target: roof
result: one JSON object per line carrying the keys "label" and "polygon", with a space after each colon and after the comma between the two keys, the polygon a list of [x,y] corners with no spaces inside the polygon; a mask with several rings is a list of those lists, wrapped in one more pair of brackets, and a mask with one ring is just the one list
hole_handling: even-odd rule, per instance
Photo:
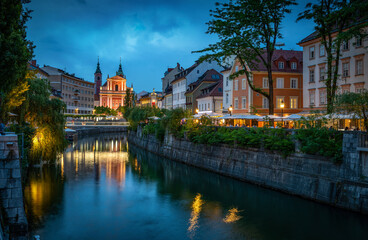
{"label": "roof", "polygon": [[175,74],[175,79],[170,83],[173,83],[179,80],[184,78],[191,72],[199,65],[198,61],[196,61],[195,64],[194,64],[190,67],[184,70],[176,75]]}
{"label": "roof", "polygon": [[[282,50],[276,49],[273,54],[272,61],[273,63],[271,69],[275,72],[291,72],[302,73],[303,71],[303,63],[302,65],[303,57],[303,51],[287,50]],[[267,71],[266,67],[261,60],[260,61],[255,63],[255,68],[251,70],[258,71]],[[284,64],[284,69],[279,69],[276,62],[280,59],[285,60],[287,64]],[[297,69],[291,69],[291,64],[289,63],[294,61],[298,62],[297,63]],[[265,52],[263,55],[264,58],[266,58],[267,53]]]}
{"label": "roof", "polygon": [[[300,45],[309,41],[316,39],[320,37],[318,31],[315,31],[303,39],[297,44]],[[352,23],[348,26],[345,29],[349,28],[355,25],[358,25],[362,23],[368,22],[368,19],[367,19],[362,18]],[[334,33],[338,31],[338,30],[336,27],[335,29],[330,32],[333,33]]]}
{"label": "roof", "polygon": [[84,83],[94,84],[93,82],[87,81],[82,78],[78,77],[75,76],[75,74],[71,74],[63,70],[53,67],[45,65],[41,69],[47,73],[47,74],[52,75],[64,75],[78,80],[81,81],[86,82]]}
{"label": "roof", "polygon": [[215,83],[208,87],[202,90],[203,94],[200,95],[197,99],[208,97],[212,97],[221,96],[222,98],[223,94],[223,82],[222,78],[219,82]]}
{"label": "roof", "polygon": [[[202,82],[207,81],[216,82],[223,79],[223,78],[222,74],[213,69],[209,69],[211,70],[207,70],[203,75],[199,77],[197,81],[192,83],[188,85],[189,89],[185,92],[188,93],[193,92]],[[218,77],[218,78],[216,77],[217,75]]]}

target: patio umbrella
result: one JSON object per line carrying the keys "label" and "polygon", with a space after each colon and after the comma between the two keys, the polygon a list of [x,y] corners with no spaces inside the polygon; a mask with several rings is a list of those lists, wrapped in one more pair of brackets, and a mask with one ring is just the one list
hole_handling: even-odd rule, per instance
{"label": "patio umbrella", "polygon": [[296,114],[292,114],[286,117],[284,117],[284,120],[293,120],[291,121],[295,120],[299,120],[303,117],[301,116]]}

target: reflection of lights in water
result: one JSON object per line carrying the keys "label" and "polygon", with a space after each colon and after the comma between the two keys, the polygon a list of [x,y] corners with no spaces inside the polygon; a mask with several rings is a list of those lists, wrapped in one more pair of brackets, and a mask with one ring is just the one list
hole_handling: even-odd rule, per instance
{"label": "reflection of lights in water", "polygon": [[224,219],[222,220],[226,223],[232,223],[237,221],[243,217],[239,216],[240,211],[236,208],[231,208],[233,209],[230,209],[228,213]]}
{"label": "reflection of lights in water", "polygon": [[201,198],[202,198],[201,194],[198,193],[195,198],[192,204],[192,208],[191,217],[189,220],[190,227],[189,225],[188,230],[188,231],[193,237],[195,233],[195,231],[198,227],[198,223],[199,215],[202,209],[202,204],[203,206],[204,202]]}
{"label": "reflection of lights in water", "polygon": [[63,179],[64,175],[64,157],[62,153],[61,155],[61,176]]}

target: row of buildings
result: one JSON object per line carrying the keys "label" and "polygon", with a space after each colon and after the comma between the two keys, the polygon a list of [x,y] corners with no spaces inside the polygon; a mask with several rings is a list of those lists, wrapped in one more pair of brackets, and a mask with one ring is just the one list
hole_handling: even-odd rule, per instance
{"label": "row of buildings", "polygon": [[[245,75],[240,75],[231,80],[230,76],[243,68],[236,59],[229,59],[223,67],[214,62],[196,62],[188,68],[184,69],[179,63],[173,68],[168,68],[162,79],[162,92],[144,92],[142,100],[137,104],[146,105],[153,105],[168,109],[179,108],[190,109],[193,113],[220,114],[229,113],[229,108],[234,115],[256,113],[263,115],[268,115],[269,102],[267,98],[251,89]],[[304,51],[285,50],[279,49],[275,50],[272,61],[274,97],[275,114],[281,114],[308,113],[312,110],[325,110],[327,102],[326,87],[324,81],[326,77],[327,59],[326,52],[315,32],[300,41],[298,45],[302,47]],[[358,92],[368,88],[368,39],[351,38],[351,40],[343,43],[340,59],[338,87],[338,92]],[[269,87],[267,71],[265,66],[261,62],[252,68],[248,69],[251,73],[254,86],[267,92]]]}
{"label": "row of buildings", "polygon": [[133,84],[131,87],[127,87],[126,77],[122,69],[121,61],[115,76],[111,77],[108,74],[106,81],[102,85],[102,74],[98,60],[93,82],[87,81],[83,79],[58,68],[46,65],[42,67],[38,66],[35,59],[29,62],[29,69],[36,71],[36,77],[48,80],[52,89],[52,96],[58,97],[60,99],[66,104],[65,114],[83,115],[92,114],[94,113],[94,107],[98,106],[102,106],[116,109],[120,106],[124,106],[124,99],[128,89],[133,91]]}

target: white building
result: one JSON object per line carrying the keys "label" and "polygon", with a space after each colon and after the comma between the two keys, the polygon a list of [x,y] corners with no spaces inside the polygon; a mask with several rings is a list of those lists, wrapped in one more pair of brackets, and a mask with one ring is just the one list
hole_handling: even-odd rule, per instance
{"label": "white building", "polygon": [[225,112],[227,112],[229,108],[232,103],[233,84],[232,80],[230,78],[231,72],[231,68],[227,68],[229,69],[226,69],[221,72],[223,76],[223,107],[222,111]]}
{"label": "white building", "polygon": [[[327,59],[325,50],[320,40],[315,32],[307,37],[300,41],[299,45],[303,47],[303,105],[304,109],[309,110],[313,109],[323,110],[326,108],[327,102],[326,86],[323,81],[326,76],[327,68]],[[358,39],[354,38],[347,42],[344,42],[341,48],[341,54],[338,72],[338,92],[358,92],[364,89],[368,89],[368,52],[366,48],[368,45],[368,39]]]}
{"label": "white building", "polygon": [[182,108],[186,109],[186,100],[185,93],[187,89],[188,85],[198,80],[198,78],[204,74],[207,70],[213,69],[219,72],[224,68],[222,67],[215,62],[204,62],[200,63],[197,61],[194,65],[184,70],[175,76],[175,78],[172,82],[172,86],[173,90],[172,89],[173,99],[173,108]]}
{"label": "white building", "polygon": [[165,71],[164,76],[165,77],[161,78],[162,82],[162,92],[164,95],[163,94],[162,104],[162,108],[171,109],[172,109],[173,104],[172,99],[172,86],[171,82],[175,79],[175,76],[179,73],[185,69],[181,68],[179,63],[176,64],[178,65],[174,68],[168,68],[166,72]]}

